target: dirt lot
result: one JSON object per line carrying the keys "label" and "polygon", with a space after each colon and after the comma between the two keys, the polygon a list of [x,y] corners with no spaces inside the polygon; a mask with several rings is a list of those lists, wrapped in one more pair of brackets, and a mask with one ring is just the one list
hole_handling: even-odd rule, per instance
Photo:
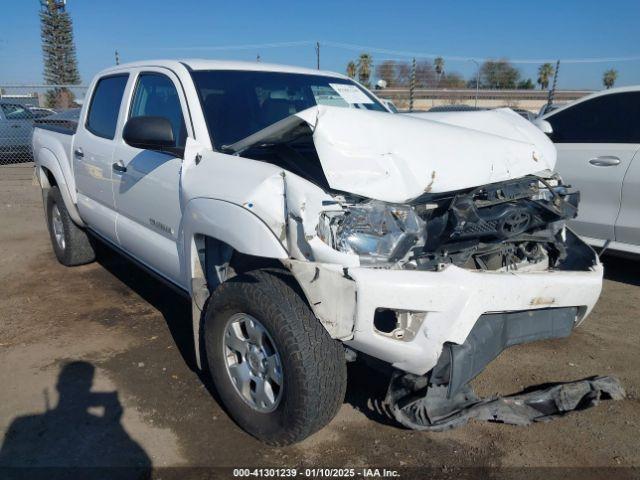
{"label": "dirt lot", "polygon": [[[510,348],[474,382],[480,394],[511,393],[542,382],[572,380],[596,374],[617,374],[628,391],[628,400],[604,403],[594,409],[576,413],[550,423],[521,427],[476,422],[446,433],[413,432],[398,427],[374,408],[386,388],[377,374],[358,364],[350,366],[350,386],[340,414],[327,428],[298,445],[285,448],[269,448],[242,432],[226,415],[207,384],[194,369],[194,355],[190,337],[189,303],[121,258],[105,250],[94,264],[70,269],[59,265],[53,256],[43,218],[39,189],[32,184],[32,168],[2,165],[0,177],[0,434],[6,435],[0,456],[0,464],[57,465],[251,466],[431,467],[454,474],[464,467],[516,467],[529,466],[616,467],[640,465],[640,363],[639,346],[640,263],[605,257],[607,275],[603,295],[590,319],[568,339]],[[60,375],[65,363],[81,361],[68,368]]]}

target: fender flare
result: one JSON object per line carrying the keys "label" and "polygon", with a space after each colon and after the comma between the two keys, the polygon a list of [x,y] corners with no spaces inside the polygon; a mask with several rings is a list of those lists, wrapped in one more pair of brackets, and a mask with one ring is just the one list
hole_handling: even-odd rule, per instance
{"label": "fender flare", "polygon": [[36,173],[42,189],[52,188],[44,171],[44,167],[52,174],[56,181],[66,207],[73,221],[80,226],[85,226],[79,214],[76,203],[75,203],[59,161],[55,154],[50,150],[46,148],[41,148],[38,152],[36,158]]}
{"label": "fender flare", "polygon": [[242,206],[223,200],[211,198],[196,198],[189,201],[184,211],[182,220],[183,242],[183,249],[185,260],[185,276],[188,282],[193,276],[194,252],[191,247],[195,236],[200,235],[211,237],[224,243],[241,253],[265,258],[282,259],[288,258],[288,252],[273,232],[260,217]]}

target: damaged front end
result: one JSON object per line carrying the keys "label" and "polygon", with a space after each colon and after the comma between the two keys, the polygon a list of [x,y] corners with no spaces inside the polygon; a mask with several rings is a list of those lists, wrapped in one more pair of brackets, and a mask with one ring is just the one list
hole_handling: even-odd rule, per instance
{"label": "damaged front end", "polygon": [[508,112],[491,112],[491,132],[390,115],[321,108],[300,112],[226,148],[236,155],[283,168],[283,174],[271,177],[271,186],[281,185],[282,208],[268,212],[255,195],[245,205],[261,214],[286,247],[289,258],[283,262],[297,280],[315,314],[333,338],[340,339],[351,349],[391,366],[394,371],[386,399],[397,421],[412,428],[436,430],[455,426],[473,418],[523,424],[550,418],[597,403],[601,397],[621,398],[624,393],[617,380],[606,377],[537,389],[511,397],[479,399],[468,384],[505,349],[514,345],[568,336],[593,308],[602,287],[602,267],[594,251],[565,226],[577,213],[580,194],[554,174],[555,150],[546,137]]}

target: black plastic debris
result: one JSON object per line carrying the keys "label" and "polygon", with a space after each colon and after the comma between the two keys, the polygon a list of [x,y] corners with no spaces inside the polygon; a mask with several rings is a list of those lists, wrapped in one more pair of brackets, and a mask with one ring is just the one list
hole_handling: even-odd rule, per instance
{"label": "black plastic debris", "polygon": [[395,419],[404,426],[417,430],[441,431],[464,425],[470,419],[489,421],[518,425],[528,425],[534,422],[548,421],[574,411],[581,410],[595,406],[603,399],[622,400],[625,396],[625,392],[618,379],[611,376],[592,377],[572,382],[547,384],[529,388],[520,393],[504,397],[478,398],[469,385],[465,385],[451,399],[447,395],[447,386],[428,386],[422,377],[407,376],[396,372],[392,378],[387,394],[386,401]]}

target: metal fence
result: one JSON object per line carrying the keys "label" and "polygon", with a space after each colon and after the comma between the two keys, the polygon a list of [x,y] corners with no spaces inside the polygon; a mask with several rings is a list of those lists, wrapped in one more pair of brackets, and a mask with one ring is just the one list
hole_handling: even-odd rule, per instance
{"label": "metal fence", "polygon": [[[507,107],[523,109],[536,113],[548,100],[548,92],[537,90],[521,90],[461,89],[416,89],[412,91],[408,88],[386,88],[374,90],[380,98],[392,101],[400,110],[407,110],[412,103],[414,110],[424,110],[445,105],[466,105],[484,108],[492,108]],[[554,104],[561,104],[573,101],[592,92],[584,90],[565,90],[554,92]]]}
{"label": "metal fence", "polygon": [[38,118],[42,118],[79,107],[84,100],[87,86],[71,85],[0,85],[0,165],[19,164],[33,161],[32,147],[31,147],[34,123]]}

